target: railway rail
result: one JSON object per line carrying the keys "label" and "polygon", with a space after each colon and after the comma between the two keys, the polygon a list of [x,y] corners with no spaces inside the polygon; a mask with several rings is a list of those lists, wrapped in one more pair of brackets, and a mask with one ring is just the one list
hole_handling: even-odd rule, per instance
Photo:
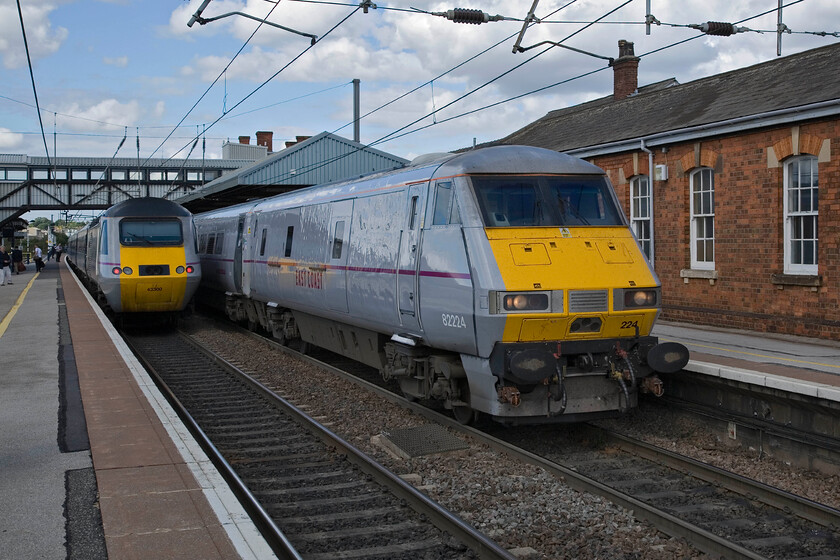
{"label": "railway rail", "polygon": [[[461,426],[446,417],[417,404],[408,402],[384,388],[359,380],[373,391],[434,421],[465,432],[507,454],[543,468],[561,478],[574,488],[596,494],[633,511],[637,518],[646,520],[667,534],[686,539],[703,552],[728,558],[828,558],[840,556],[840,511],[747,479],[737,474],[718,469],[615,434],[603,434],[594,438],[599,443],[593,448],[551,446],[557,439],[557,428],[549,426],[507,429],[490,428],[487,433]],[[261,344],[275,345],[262,338]]]}
{"label": "railway rail", "polygon": [[456,558],[513,559],[507,551],[382,467],[315,420],[206,349],[177,332],[158,334],[124,334],[127,342],[152,374],[238,495],[279,557],[312,560],[344,558]]}

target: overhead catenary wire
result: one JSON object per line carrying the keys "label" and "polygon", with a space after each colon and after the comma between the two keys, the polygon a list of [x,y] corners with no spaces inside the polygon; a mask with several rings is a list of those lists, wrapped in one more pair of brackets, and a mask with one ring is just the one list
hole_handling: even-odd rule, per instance
{"label": "overhead catenary wire", "polygon": [[49,150],[48,150],[46,138],[38,99],[37,90],[28,42],[26,34],[25,27],[20,0],[16,0],[24,44],[31,81],[33,94],[35,100],[38,118],[46,156],[48,161],[48,165],[51,167]]}
{"label": "overhead catenary wire", "polygon": [[[158,146],[149,156],[146,161],[148,162],[162,147],[165,142],[186,119],[204,98],[218,81],[226,72],[236,59],[250,42],[264,23],[260,22],[242,46],[219,74],[177,124],[173,130]],[[270,16],[279,4],[279,0],[271,9],[263,20],[264,21]]]}
{"label": "overhead catenary wire", "polygon": [[[182,138],[191,140],[195,138],[193,137],[168,135],[168,136],[164,138],[164,143],[168,139],[178,138],[178,139]],[[234,118],[237,116],[229,111],[227,111],[225,115],[224,119]],[[539,22],[544,23],[551,21],[546,18],[542,18]],[[791,6],[798,3],[803,0],[799,0],[799,2],[792,2],[787,4],[787,6]],[[688,27],[695,24],[678,24],[685,27]],[[254,109],[241,114],[246,114],[254,111],[258,109]],[[314,4],[323,3],[327,3],[325,2],[308,2]],[[834,36],[833,32],[825,32],[828,34]],[[145,130],[153,127],[141,127]],[[185,150],[189,142],[181,149]],[[377,9],[383,9],[383,6],[378,6]],[[330,4],[342,5],[336,2]],[[604,21],[601,21],[597,23],[608,23]],[[818,32],[811,32],[814,34],[821,34]],[[770,12],[775,11],[775,9],[767,11]],[[355,4],[348,4],[352,6],[355,6]],[[412,10],[403,10],[409,12]],[[114,124],[114,126],[118,126],[113,123],[108,124]],[[175,126],[179,127],[182,125],[177,125]],[[637,23],[642,24],[642,21]],[[667,23],[662,25],[668,25]],[[436,115],[440,115],[437,112]],[[149,138],[148,134],[146,138]],[[286,0],[291,1],[293,0]],[[804,33],[806,32],[801,32]],[[440,120],[442,119],[437,119]],[[53,135],[56,136],[58,135]]]}
{"label": "overhead catenary wire", "polygon": [[[535,59],[554,47],[550,46],[481,85],[477,87],[439,108],[432,111],[404,126],[366,145],[358,147],[353,153],[358,151],[390,140],[396,137],[399,133],[425,119],[452,105],[477,92],[501,78]],[[296,174],[310,171],[324,166],[351,155],[351,153],[344,154],[320,164],[313,164],[314,167],[310,169],[296,169]],[[600,18],[606,17],[633,1],[634,0],[627,0]],[[595,23],[590,21],[587,25],[581,28],[567,36],[564,41],[576,35]],[[551,15],[568,6],[575,3],[578,0],[572,0],[560,8],[553,11]],[[512,35],[504,40],[505,41],[513,36]],[[490,49],[486,49],[482,54]]]}
{"label": "overhead catenary wire", "polygon": [[[357,7],[352,12],[348,14],[325,33],[319,37],[317,41],[307,47],[249,93],[232,106],[227,112],[232,111],[256,93],[305,54],[316,45],[322,41],[340,26],[361,9],[361,7]],[[209,129],[222,120],[226,113],[224,113],[207,125],[207,129]],[[179,153],[190,144],[188,143],[175,152],[175,154]]]}
{"label": "overhead catenary wire", "polygon": [[[356,149],[353,153],[360,150],[418,132],[422,130],[472,114],[540,92],[605,70],[609,67],[604,67],[521,94],[443,119],[438,119],[432,123],[407,131],[405,129],[428,117],[431,113],[370,143]],[[705,36],[702,32],[693,36],[650,51],[639,55],[639,58],[652,55],[660,52],[689,42]],[[296,175],[315,170],[351,155],[351,153],[345,153],[340,156],[334,157],[321,162],[314,163],[306,169],[296,168]],[[776,11],[776,8],[740,20],[735,24],[740,24]],[[465,97],[465,95],[446,106],[439,108],[435,112],[442,110],[453,103]],[[793,5],[801,2],[804,0],[795,0],[787,5]],[[289,177],[280,177],[275,179],[281,181]]]}

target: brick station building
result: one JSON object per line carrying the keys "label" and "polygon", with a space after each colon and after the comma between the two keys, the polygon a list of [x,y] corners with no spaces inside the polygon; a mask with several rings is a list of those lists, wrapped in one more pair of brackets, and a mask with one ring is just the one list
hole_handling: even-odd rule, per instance
{"label": "brick station building", "polygon": [[619,57],[613,62],[615,95],[552,112],[493,144],[520,144],[544,147],[582,157],[606,170],[643,249],[650,258],[663,285],[663,319],[682,322],[840,340],[840,100],[839,43],[684,84],[672,79],[637,89],[637,71],[640,59],[634,56],[632,43],[619,41]]}

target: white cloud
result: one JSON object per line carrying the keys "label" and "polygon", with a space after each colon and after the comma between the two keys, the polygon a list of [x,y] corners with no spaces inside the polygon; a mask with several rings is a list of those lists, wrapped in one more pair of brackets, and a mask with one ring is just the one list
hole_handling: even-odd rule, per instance
{"label": "white cloud", "polygon": [[18,133],[13,132],[7,128],[0,127],[0,149],[8,150],[17,148],[23,144],[23,135]]}
{"label": "white cloud", "polygon": [[[131,126],[138,122],[144,115],[139,103],[135,100],[124,103],[112,98],[101,100],[91,104],[86,104],[79,102],[67,102],[58,109],[59,114],[57,118],[58,126],[65,130],[80,131],[101,131],[106,130],[110,132],[122,126]],[[76,118],[67,117],[63,115],[72,115]]]}
{"label": "white cloud", "polygon": [[[53,54],[59,49],[68,36],[68,29],[61,27],[53,28],[49,20],[49,16],[57,7],[54,3],[25,2],[21,5],[29,52],[34,64],[38,60]],[[20,21],[20,17],[16,2],[7,0],[0,0],[0,55],[6,68],[15,69],[26,65],[27,61]]]}

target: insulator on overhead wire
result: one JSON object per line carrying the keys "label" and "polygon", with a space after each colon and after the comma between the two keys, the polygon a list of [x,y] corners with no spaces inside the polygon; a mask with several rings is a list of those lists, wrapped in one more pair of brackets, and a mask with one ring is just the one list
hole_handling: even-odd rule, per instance
{"label": "insulator on overhead wire", "polygon": [[476,24],[477,25],[488,21],[486,14],[480,10],[472,9],[457,8],[452,10],[448,10],[446,14],[446,18],[456,23]]}
{"label": "insulator on overhead wire", "polygon": [[723,22],[710,22],[712,21],[701,24],[697,24],[689,25],[689,27],[699,30],[708,35],[719,36],[730,36],[737,33],[748,31],[751,31],[747,28],[735,26],[734,24]]}
{"label": "insulator on overhead wire", "polygon": [[492,16],[480,10],[472,9],[457,8],[443,12],[425,12],[431,15],[443,17],[456,23],[476,24],[476,25],[488,22],[504,21],[506,16],[498,15]]}

